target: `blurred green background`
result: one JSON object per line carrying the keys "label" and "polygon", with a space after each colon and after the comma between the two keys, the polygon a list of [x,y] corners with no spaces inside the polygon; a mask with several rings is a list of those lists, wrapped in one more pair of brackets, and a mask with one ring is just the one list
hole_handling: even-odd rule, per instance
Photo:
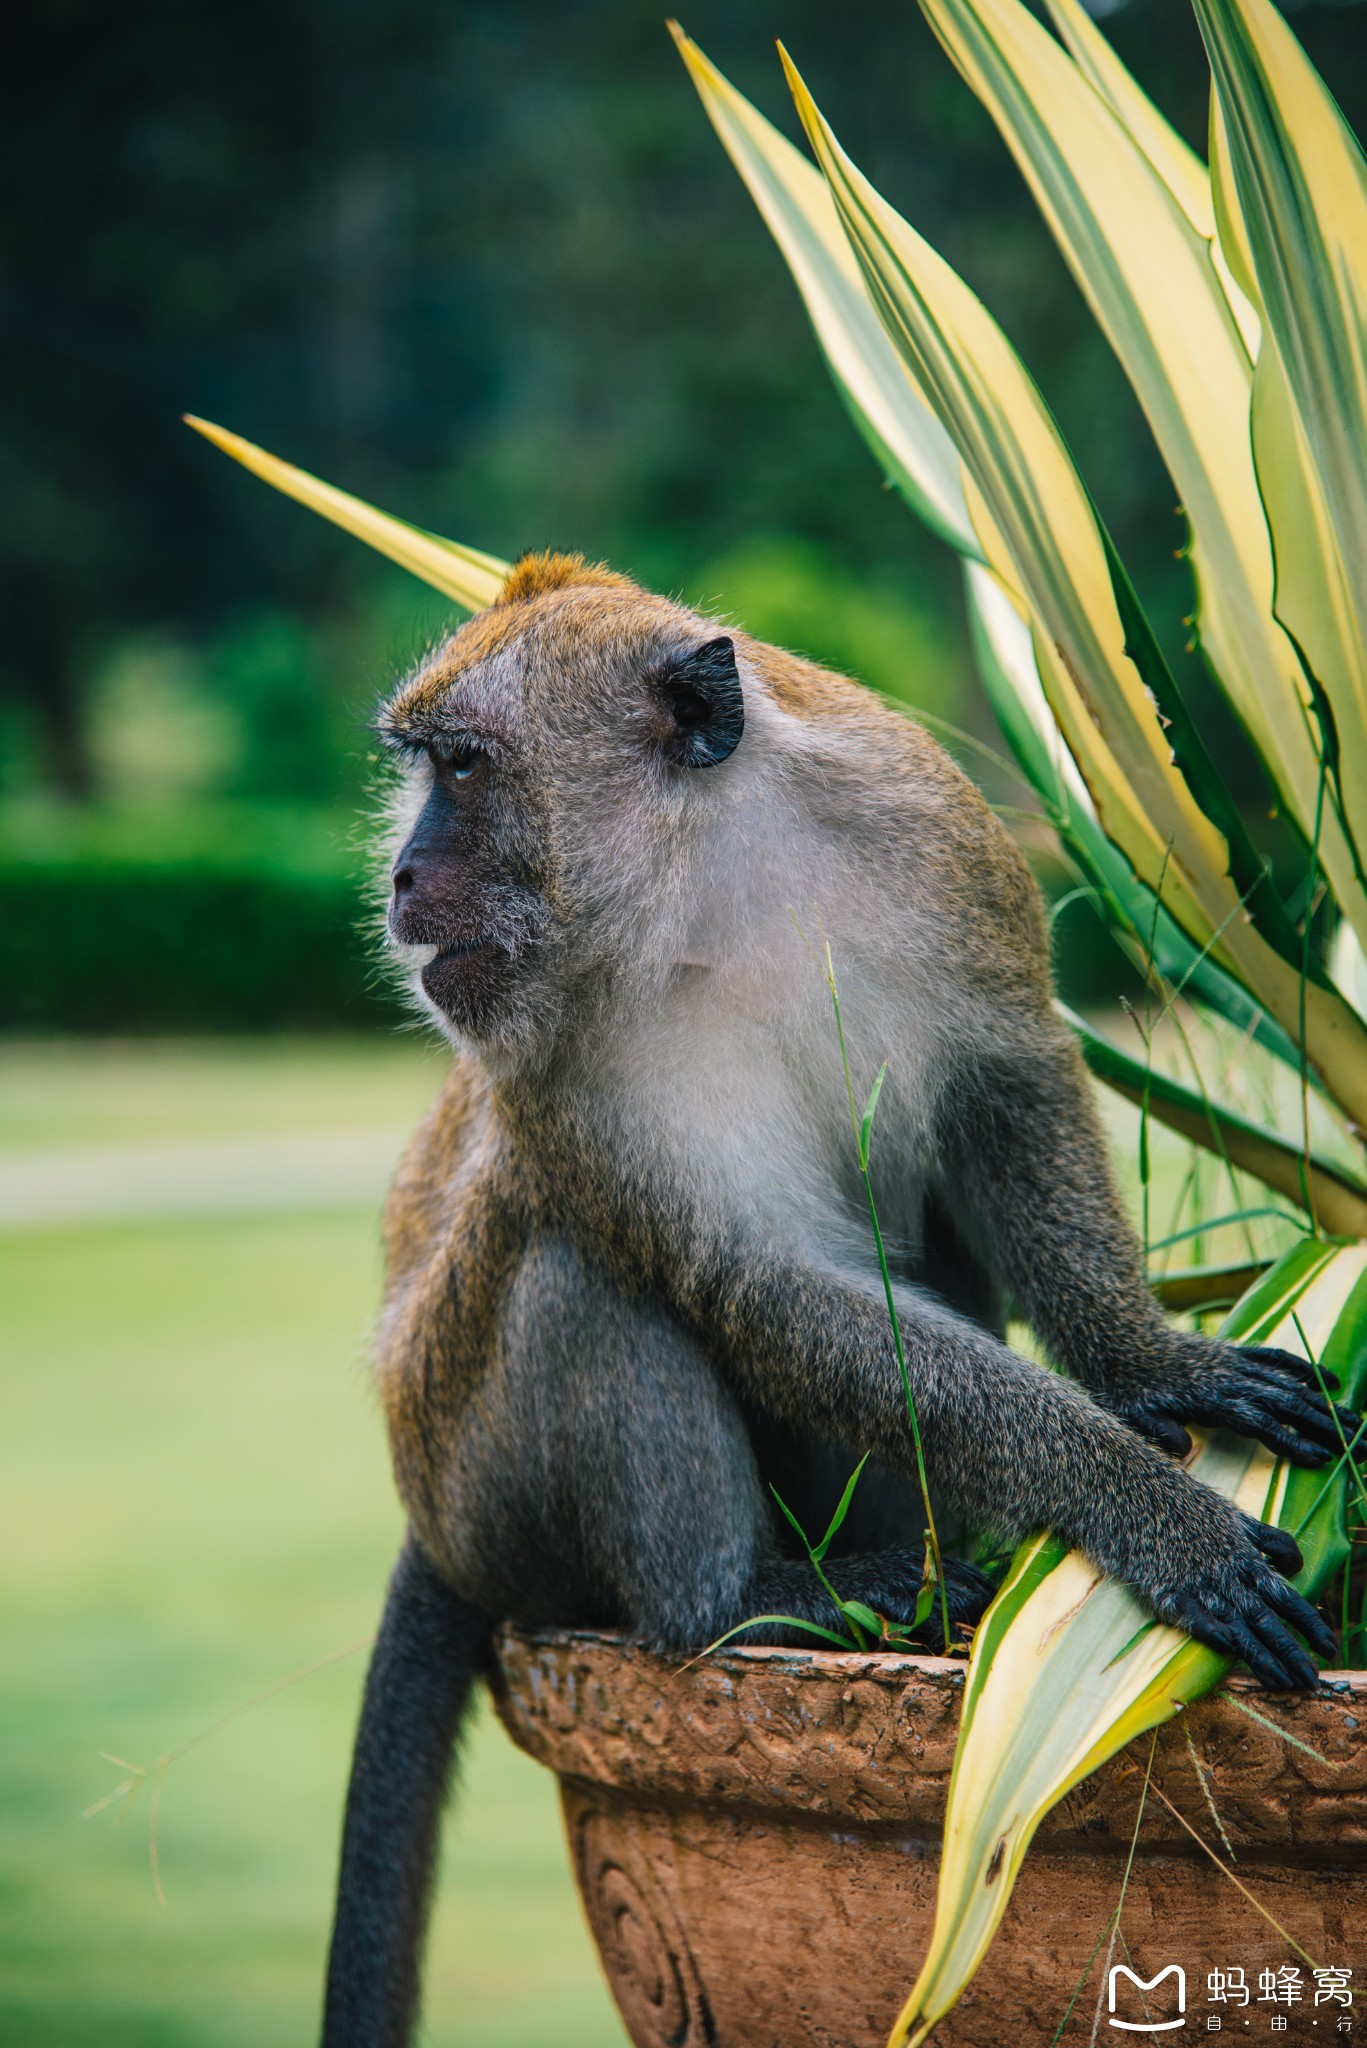
{"label": "blurred green background", "polygon": [[[17,0],[0,85],[0,325],[7,369],[0,393],[0,1357],[0,2041],[21,2048],[189,2048],[312,2037],[340,1804],[362,1663],[359,1653],[298,1682],[189,1752],[167,1773],[159,1825],[164,1906],[147,1867],[147,1789],[126,1821],[77,1816],[121,1781],[99,1750],[145,1765],[291,1671],[369,1633],[399,1528],[364,1357],[379,1284],[376,1216],[385,1173],[439,1079],[441,1055],[399,1025],[365,928],[367,720],[386,683],[453,622],[437,597],[237,470],[178,423],[198,411],[407,518],[507,556],[542,544],[585,549],[991,741],[967,656],[956,572],[881,483],[831,391],[782,263],[718,147],[654,9],[636,0],[502,0],[238,0],[111,9],[88,0]],[[782,33],[856,159],[977,286],[1039,376],[1249,814],[1265,827],[1268,797],[1238,735],[1220,726],[1183,641],[1188,592],[1171,492],[1132,402],[990,127],[911,5],[701,0],[684,26],[792,134],[771,41]],[[486,1723],[476,1734],[444,1867],[429,1976],[430,2040],[576,2048],[621,2040],[565,1872],[552,1787]],[[1105,8],[1116,45],[1193,143],[1204,141],[1206,72],[1185,0],[1132,0]],[[1295,27],[1359,131],[1367,124],[1367,4],[1318,0],[1295,9]],[[1060,930],[1064,984],[1079,998],[1115,993],[1118,969],[1081,906]]]}
{"label": "blurred green background", "polygon": [[[965,650],[957,572],[881,482],[833,396],[782,262],[716,142],[656,11],[643,0],[499,0],[203,0],[111,9],[92,0],[16,0],[0,99],[5,208],[0,316],[7,372],[0,389],[0,1029],[136,1030],[378,1025],[387,1009],[355,930],[362,862],[354,822],[369,770],[367,719],[384,684],[450,623],[435,595],[247,476],[179,423],[199,412],[418,523],[508,556],[534,544],[577,548],[736,614],[754,631],[822,658],[927,711],[984,730]],[[772,40],[785,36],[855,158],[979,288],[1040,378],[1188,685],[1205,701],[1183,641],[1188,590],[1172,493],[1125,387],[992,128],[909,1],[701,0],[684,25],[757,103],[793,132]],[[1194,144],[1204,143],[1207,73],[1187,0],[1104,0],[1114,42]],[[1295,9],[1297,31],[1359,128],[1367,111],[1367,5],[1318,0]],[[1235,732],[1214,732],[1251,808],[1268,797]],[[1094,930],[1083,910],[1065,968],[1095,982]]]}
{"label": "blurred green background", "polygon": [[[314,2040],[343,1790],[364,1662],[363,1647],[262,1702],[167,1768],[157,1820],[160,1904],[148,1852],[149,1786],[130,1809],[79,1817],[129,1775],[99,1753],[146,1766],[291,1673],[371,1635],[401,1528],[364,1352],[379,1287],[377,1183],[438,1084],[443,1062],[430,1048],[378,1038],[93,1045],[11,1043],[0,1066],[0,1353],[5,1361],[0,1457],[0,2040],[9,2048],[221,2048]],[[448,1830],[428,1975],[428,2040],[508,2048],[607,2048],[623,2039],[572,1894],[553,1783],[483,1716],[469,1748],[458,1823]],[[336,1133],[367,1137],[366,1170],[338,1188]]]}

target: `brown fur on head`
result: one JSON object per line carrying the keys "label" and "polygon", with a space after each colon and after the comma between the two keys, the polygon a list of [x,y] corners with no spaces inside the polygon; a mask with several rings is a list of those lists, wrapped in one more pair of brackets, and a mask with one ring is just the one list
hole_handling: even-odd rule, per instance
{"label": "brown fur on head", "polygon": [[550,591],[576,585],[596,584],[619,589],[634,589],[631,581],[602,563],[590,564],[582,554],[551,551],[529,551],[520,556],[513,565],[495,602],[498,608],[518,603]]}

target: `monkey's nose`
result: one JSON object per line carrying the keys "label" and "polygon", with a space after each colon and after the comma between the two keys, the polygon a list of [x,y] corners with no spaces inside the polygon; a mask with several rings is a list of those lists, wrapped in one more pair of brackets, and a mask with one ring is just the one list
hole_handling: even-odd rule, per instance
{"label": "monkey's nose", "polygon": [[401,863],[393,870],[391,879],[394,902],[397,907],[413,889],[415,878],[413,868],[406,863]]}

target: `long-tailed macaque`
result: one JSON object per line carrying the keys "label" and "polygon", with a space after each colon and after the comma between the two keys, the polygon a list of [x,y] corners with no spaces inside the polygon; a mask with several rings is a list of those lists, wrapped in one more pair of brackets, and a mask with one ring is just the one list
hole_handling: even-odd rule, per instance
{"label": "long-tailed macaque", "polygon": [[[1054,1013],[1042,906],[1024,861],[973,786],[923,730],[855,685],[569,556],[525,557],[500,593],[395,692],[381,729],[404,763],[387,924],[427,1008],[457,1048],[449,1080],[401,1165],[387,1209],[388,1288],[378,1344],[379,1381],[409,1525],[369,1675],[347,1812],[324,2036],[329,2048],[397,2048],[409,2038],[439,1808],[457,1726],[497,1622],[607,1626],[667,1650],[695,1650],[760,1612],[830,1621],[828,1597],[777,1521],[768,1485],[819,1528],[858,1457],[872,1455],[829,1569],[840,1593],[906,1623],[920,1590],[923,1525],[906,1401],[863,1201],[827,991],[797,927],[830,936],[856,1073],[889,1061],[877,1119],[876,1184],[930,1484],[948,1514],[1007,1543],[1047,1526],[1134,1590],[1154,1613],[1246,1663],[1268,1687],[1310,1687],[1333,1636],[1283,1576],[1300,1566],[1295,1541],[1246,1517],[1183,1470],[1187,1421],[1241,1430],[1301,1463],[1323,1463],[1338,1446],[1334,1416],[1300,1360],[1177,1332],[1158,1313],[1115,1189],[1077,1046]],[[951,1612],[973,1620],[989,1590],[972,1566],[948,1563]],[[1003,1342],[1008,1299],[1062,1370],[1031,1363]]]}

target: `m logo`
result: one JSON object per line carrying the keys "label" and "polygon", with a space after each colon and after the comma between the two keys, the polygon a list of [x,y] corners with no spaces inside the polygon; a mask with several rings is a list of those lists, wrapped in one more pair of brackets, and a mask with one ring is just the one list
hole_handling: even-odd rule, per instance
{"label": "m logo", "polygon": [[1177,1979],[1177,2006],[1179,2015],[1185,2015],[1185,1973],[1182,1967],[1174,1964],[1166,1967],[1150,1980],[1144,1980],[1125,1965],[1114,1965],[1109,1972],[1109,2025],[1113,2028],[1135,2032],[1154,2033],[1185,2027],[1185,2017],[1162,2020],[1129,2020],[1115,2017],[1118,1979],[1127,1978],[1137,1993],[1152,1992],[1169,1976]]}

